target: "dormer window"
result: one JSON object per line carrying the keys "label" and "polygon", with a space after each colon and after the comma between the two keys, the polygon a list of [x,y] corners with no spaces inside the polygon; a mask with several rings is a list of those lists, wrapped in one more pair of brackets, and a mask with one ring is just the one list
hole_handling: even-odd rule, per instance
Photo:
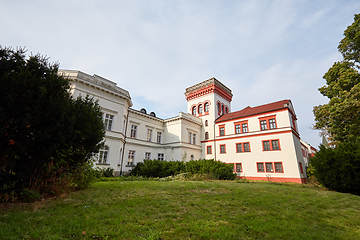
{"label": "dormer window", "polygon": [[192,109],[192,115],[196,116],[196,108],[195,105]]}
{"label": "dormer window", "polygon": [[198,107],[198,113],[201,115],[203,112],[203,106],[201,103]]}
{"label": "dormer window", "polygon": [[204,112],[207,113],[209,112],[209,104],[207,101],[204,105]]}

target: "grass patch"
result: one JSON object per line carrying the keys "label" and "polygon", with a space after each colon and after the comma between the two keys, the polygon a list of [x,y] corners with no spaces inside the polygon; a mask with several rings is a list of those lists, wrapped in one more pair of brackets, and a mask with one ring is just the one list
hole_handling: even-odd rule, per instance
{"label": "grass patch", "polygon": [[44,204],[38,203],[17,205],[13,208],[0,208],[0,239],[138,239],[299,239],[360,239],[360,197],[355,195],[339,193],[297,184],[252,183],[231,181],[104,181],[93,184],[89,189],[72,193],[62,198],[48,201]]}

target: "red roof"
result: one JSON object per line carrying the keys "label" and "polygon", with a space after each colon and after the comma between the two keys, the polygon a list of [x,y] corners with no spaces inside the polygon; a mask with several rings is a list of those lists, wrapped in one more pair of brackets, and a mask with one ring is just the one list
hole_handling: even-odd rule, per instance
{"label": "red roof", "polygon": [[216,120],[216,123],[234,119],[242,118],[245,117],[259,114],[273,111],[288,108],[288,105],[292,102],[289,100],[281,100],[283,101],[279,101],[267,104],[254,107],[249,106],[239,111],[233,112],[226,114],[223,115]]}

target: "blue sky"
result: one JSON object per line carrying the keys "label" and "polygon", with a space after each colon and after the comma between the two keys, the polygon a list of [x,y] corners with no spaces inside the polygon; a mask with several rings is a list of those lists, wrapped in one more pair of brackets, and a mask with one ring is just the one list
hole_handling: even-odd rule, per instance
{"label": "blue sky", "polygon": [[22,1],[6,0],[1,2],[0,27],[2,29],[1,46],[23,46],[32,52],[49,56],[50,61],[61,63],[59,68],[80,70],[90,74],[96,74],[117,82],[119,86],[129,91],[136,109],[143,107],[156,112],[158,116],[166,118],[187,110],[184,95],[185,88],[214,76],[233,90],[232,110],[235,111],[247,106],[254,106],[284,99],[291,99],[296,111],[301,138],[317,147],[320,142],[319,132],[312,129],[314,122],[312,107],[328,101],[316,90],[325,83],[322,77],[332,64],[341,58],[337,50],[338,42],[342,39],[345,28],[352,23],[354,14],[360,12],[360,1],[309,1],[303,0],[269,1],[263,0],[239,1],[154,1]]}

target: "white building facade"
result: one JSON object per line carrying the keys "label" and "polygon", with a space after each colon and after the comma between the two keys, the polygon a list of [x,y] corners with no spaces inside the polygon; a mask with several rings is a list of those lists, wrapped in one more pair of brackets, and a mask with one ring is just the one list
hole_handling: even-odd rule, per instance
{"label": "white building facade", "polygon": [[169,161],[185,161],[201,159],[215,159],[233,165],[234,170],[239,178],[285,182],[294,182],[301,183],[305,182],[306,174],[305,167],[307,163],[304,157],[304,143],[301,143],[298,131],[295,112],[290,99],[254,107],[248,107],[239,111],[231,112],[232,91],[214,77],[186,89],[187,113],[180,112],[178,116],[166,119],[157,118],[155,112],[147,113],[146,109],[136,110],[131,108],[132,104],[129,92],[121,88],[117,87],[115,83],[96,75],[92,76],[79,71],[67,70],[59,70],[59,74],[71,80],[71,94],[75,97],[87,95],[96,99],[101,107],[106,131],[105,138],[105,147],[100,150],[95,163],[97,167],[106,168],[113,168],[116,175],[128,173],[138,163],[148,159],[157,159]]}

